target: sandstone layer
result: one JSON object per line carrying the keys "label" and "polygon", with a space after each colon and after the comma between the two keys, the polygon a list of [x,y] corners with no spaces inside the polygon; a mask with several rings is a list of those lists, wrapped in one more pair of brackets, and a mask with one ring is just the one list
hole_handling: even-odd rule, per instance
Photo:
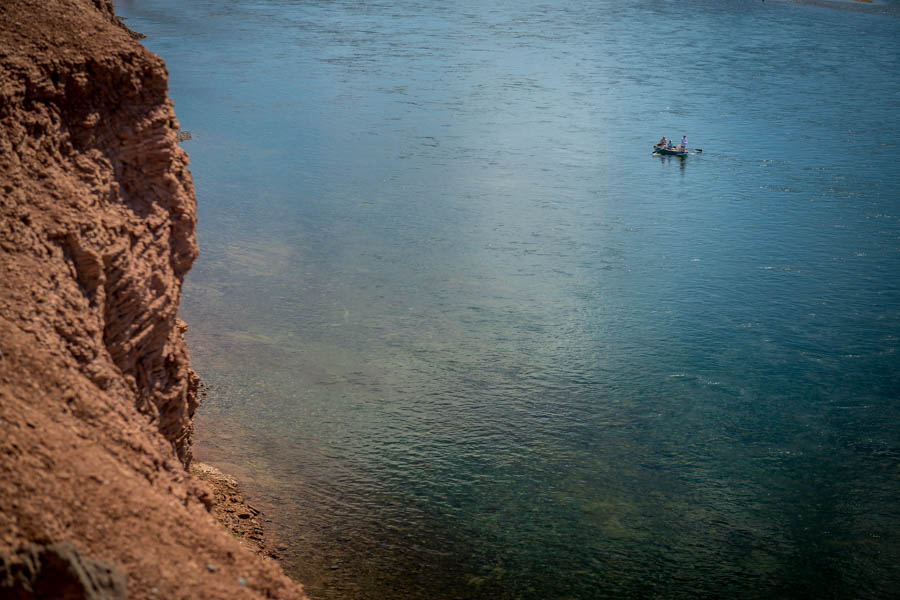
{"label": "sandstone layer", "polygon": [[[4,0],[0,5],[0,556],[0,596],[16,585],[24,598],[44,584],[59,556],[69,557],[67,565],[100,565],[125,579],[129,598],[302,598],[302,589],[283,575],[279,566],[244,549],[210,515],[215,497],[206,485],[190,475],[192,419],[197,400],[197,376],[191,371],[183,337],[186,326],[176,318],[183,277],[196,257],[194,193],[186,155],[177,144],[177,124],[168,94],[164,62],[135,41],[135,36],[116,19],[110,0]],[[117,575],[109,585],[120,595]]]}

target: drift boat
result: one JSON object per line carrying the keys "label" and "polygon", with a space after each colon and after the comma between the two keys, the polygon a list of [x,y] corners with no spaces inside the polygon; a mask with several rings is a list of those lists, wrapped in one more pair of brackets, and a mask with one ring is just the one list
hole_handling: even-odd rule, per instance
{"label": "drift boat", "polygon": [[653,148],[653,152],[657,154],[665,155],[684,156],[688,154],[688,149],[680,150],[680,146],[676,146],[672,148],[668,148],[664,146],[654,145]]}

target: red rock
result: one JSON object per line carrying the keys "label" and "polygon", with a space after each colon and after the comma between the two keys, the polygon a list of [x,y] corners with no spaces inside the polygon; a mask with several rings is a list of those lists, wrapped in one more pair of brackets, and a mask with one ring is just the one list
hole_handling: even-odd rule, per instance
{"label": "red rock", "polygon": [[[186,325],[176,318],[183,277],[196,257],[194,196],[187,155],[177,144],[178,125],[168,93],[164,62],[135,41],[135,36],[115,18],[110,0],[4,0],[0,5],[0,354],[0,551],[12,553],[23,544],[68,541],[92,560],[111,561],[127,578],[130,597],[201,598],[303,598],[301,587],[284,576],[279,566],[242,549],[210,515],[211,492],[184,469],[191,461],[192,417],[197,405],[197,384],[183,339]],[[204,564],[221,565],[213,575],[203,568]]]}

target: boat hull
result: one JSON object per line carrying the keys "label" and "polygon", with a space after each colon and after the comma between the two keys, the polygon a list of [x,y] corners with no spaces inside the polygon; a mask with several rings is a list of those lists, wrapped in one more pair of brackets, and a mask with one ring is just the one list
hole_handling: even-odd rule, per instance
{"label": "boat hull", "polygon": [[688,154],[688,150],[680,150],[676,147],[671,149],[659,146],[654,146],[653,152],[657,154],[665,155],[684,156]]}

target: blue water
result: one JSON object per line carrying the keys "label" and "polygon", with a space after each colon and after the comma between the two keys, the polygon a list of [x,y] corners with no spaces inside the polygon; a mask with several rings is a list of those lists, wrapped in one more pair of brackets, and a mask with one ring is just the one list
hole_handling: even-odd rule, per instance
{"label": "blue water", "polygon": [[[900,4],[661,1],[459,1],[119,0],[117,10],[167,62],[177,117],[194,138],[186,143],[198,196],[200,256],[185,285],[183,307],[194,364],[211,390],[198,416],[197,455],[240,476],[279,534],[281,561],[314,598],[887,598],[900,586],[900,168]],[[684,158],[650,156],[654,140],[685,135],[698,152]]]}

